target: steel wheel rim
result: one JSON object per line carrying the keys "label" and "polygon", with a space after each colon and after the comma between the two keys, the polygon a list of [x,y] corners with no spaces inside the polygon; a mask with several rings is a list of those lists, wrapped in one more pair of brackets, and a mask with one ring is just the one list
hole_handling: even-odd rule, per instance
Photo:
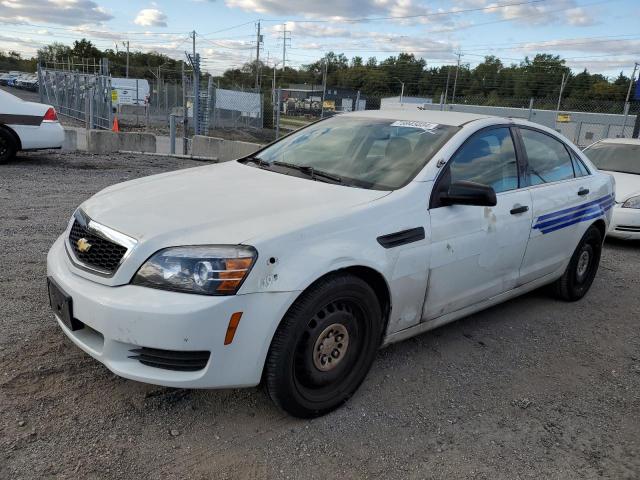
{"label": "steel wheel rim", "polygon": [[592,254],[586,249],[581,252],[581,253],[578,259],[576,270],[577,281],[583,281],[587,274],[591,263]]}
{"label": "steel wheel rim", "polygon": [[318,337],[314,345],[312,356],[314,366],[319,370],[324,372],[332,370],[338,366],[345,357],[349,346],[349,333],[345,326],[339,323],[334,323],[323,330]]}
{"label": "steel wheel rim", "polygon": [[[357,372],[357,362],[366,338],[364,306],[349,298],[340,298],[332,301],[320,308],[308,322],[306,330],[300,338],[296,347],[296,351],[292,364],[292,373],[297,392],[308,401],[315,402],[325,401],[335,394],[336,388],[340,389],[342,385],[348,384],[350,380]],[[345,352],[343,341],[343,350],[342,359],[334,365],[333,359],[331,369],[323,370],[316,367],[314,355],[319,344],[318,339],[323,337],[323,333],[330,327],[336,328],[335,324],[341,325],[348,333],[348,348]],[[333,318],[327,319],[330,314]]]}

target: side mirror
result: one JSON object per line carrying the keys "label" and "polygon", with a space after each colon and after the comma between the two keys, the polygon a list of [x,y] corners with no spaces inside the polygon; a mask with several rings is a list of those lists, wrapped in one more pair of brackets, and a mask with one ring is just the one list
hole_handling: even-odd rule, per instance
{"label": "side mirror", "polygon": [[466,181],[459,181],[451,184],[446,192],[441,193],[440,198],[442,204],[446,206],[453,205],[493,206],[497,205],[496,193],[492,187],[474,182]]}

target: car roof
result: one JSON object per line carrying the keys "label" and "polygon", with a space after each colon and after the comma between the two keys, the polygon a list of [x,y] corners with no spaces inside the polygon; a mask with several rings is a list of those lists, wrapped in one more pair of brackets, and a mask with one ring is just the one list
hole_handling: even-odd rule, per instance
{"label": "car roof", "polygon": [[597,143],[616,144],[638,145],[640,145],[640,139],[626,138],[606,138]]}
{"label": "car roof", "polygon": [[421,110],[417,109],[400,109],[378,110],[368,110],[345,113],[341,115],[354,117],[378,119],[389,119],[403,121],[419,121],[452,126],[460,126],[475,120],[494,118],[500,118],[491,116],[467,113],[426,110]]}

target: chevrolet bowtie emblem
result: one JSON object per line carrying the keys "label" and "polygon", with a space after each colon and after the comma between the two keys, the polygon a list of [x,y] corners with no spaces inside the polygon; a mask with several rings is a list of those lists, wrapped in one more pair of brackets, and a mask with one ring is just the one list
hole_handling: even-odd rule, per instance
{"label": "chevrolet bowtie emblem", "polygon": [[77,248],[80,253],[85,253],[89,251],[91,249],[92,245],[90,244],[86,238],[80,238],[76,243]]}

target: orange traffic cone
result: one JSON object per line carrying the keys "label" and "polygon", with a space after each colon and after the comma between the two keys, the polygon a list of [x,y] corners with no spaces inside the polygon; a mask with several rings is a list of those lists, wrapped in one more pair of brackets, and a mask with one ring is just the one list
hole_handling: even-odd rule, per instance
{"label": "orange traffic cone", "polygon": [[114,116],[112,131],[115,132],[120,132],[119,125],[117,117],[118,116]]}

